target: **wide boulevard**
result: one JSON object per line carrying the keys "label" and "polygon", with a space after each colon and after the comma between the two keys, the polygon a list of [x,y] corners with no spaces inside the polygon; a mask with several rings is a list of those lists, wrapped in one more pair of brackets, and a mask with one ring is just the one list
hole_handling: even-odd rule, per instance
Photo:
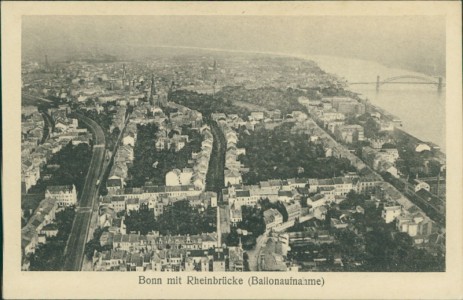
{"label": "wide boulevard", "polygon": [[82,266],[85,245],[88,233],[94,202],[97,196],[97,182],[100,178],[102,170],[102,166],[104,161],[105,147],[105,137],[102,128],[94,121],[81,115],[77,115],[77,118],[86,125],[92,132],[95,138],[93,148],[93,153],[89,168],[83,189],[80,194],[79,201],[73,225],[65,250],[65,258],[63,270],[68,271],[79,271]]}

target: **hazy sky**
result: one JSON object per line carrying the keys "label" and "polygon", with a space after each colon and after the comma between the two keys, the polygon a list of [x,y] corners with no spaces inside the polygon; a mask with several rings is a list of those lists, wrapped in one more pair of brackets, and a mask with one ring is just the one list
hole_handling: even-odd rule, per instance
{"label": "hazy sky", "polygon": [[387,64],[418,69],[424,66],[433,66],[442,71],[445,66],[445,21],[443,17],[424,16],[374,17],[357,16],[353,17],[331,16],[322,17],[314,16],[286,17],[252,16],[66,16],[28,16],[23,18],[23,54],[27,56],[43,55],[49,53],[56,57],[55,50],[65,55],[69,51],[97,46],[106,51],[115,50],[120,45],[133,44],[148,46],[191,46],[196,47],[291,53],[296,54],[317,54],[343,56],[372,60]]}

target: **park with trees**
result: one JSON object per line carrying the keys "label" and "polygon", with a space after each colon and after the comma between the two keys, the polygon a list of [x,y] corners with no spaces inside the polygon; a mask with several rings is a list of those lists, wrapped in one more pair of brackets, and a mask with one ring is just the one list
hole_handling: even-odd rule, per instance
{"label": "park with trees", "polygon": [[228,246],[238,246],[240,238],[244,250],[249,250],[253,248],[256,244],[257,238],[265,232],[266,227],[263,215],[263,211],[262,208],[256,205],[257,206],[242,206],[242,221],[235,226],[231,227],[230,233],[227,234],[224,239]]}
{"label": "park with trees", "polygon": [[202,113],[207,122],[212,113],[237,114],[244,118],[249,115],[249,111],[245,108],[240,107],[233,105],[233,99],[226,99],[221,96],[221,94],[212,95],[206,94],[202,94],[191,91],[183,90],[176,90],[169,93],[169,101],[172,101],[184,106],[189,107],[198,111]]}
{"label": "park with trees", "polygon": [[74,207],[68,207],[56,214],[55,220],[52,224],[59,230],[57,236],[47,238],[46,243],[40,245],[36,248],[35,252],[29,256],[30,266],[30,271],[60,271],[64,262],[64,252],[69,235],[71,231],[75,213]]}
{"label": "park with trees", "polygon": [[182,134],[187,134],[189,137],[189,142],[180,150],[176,152],[174,149],[164,150],[159,150],[155,148],[155,144],[159,130],[158,126],[154,124],[137,125],[137,139],[135,144],[133,165],[129,169],[129,173],[131,180],[127,185],[137,187],[143,186],[145,182],[149,181],[157,185],[165,185],[165,174],[174,169],[181,169],[186,167],[190,167],[189,161],[191,158],[192,153],[200,152],[202,139],[200,133],[187,127],[182,129]]}
{"label": "park with trees", "polygon": [[271,179],[302,178],[330,178],[334,176],[338,176],[345,172],[355,171],[355,169],[346,158],[325,157],[322,145],[310,142],[308,134],[296,134],[291,132],[292,124],[286,123],[277,127],[273,130],[267,130],[263,128],[247,133],[240,131],[237,147],[246,149],[246,155],[239,155],[239,159],[250,171],[243,174],[243,182],[246,184],[256,184],[260,181]]}
{"label": "park with trees", "polygon": [[290,88],[286,89],[281,89],[273,87],[263,87],[255,89],[247,89],[242,86],[226,86],[217,93],[217,97],[223,98],[225,102],[230,102],[237,101],[248,102],[263,108],[272,110],[275,109],[279,109],[283,115],[289,114],[293,111],[305,111],[305,107],[298,102],[297,99],[302,96],[309,97],[314,95],[303,90]]}
{"label": "park with trees", "polygon": [[128,232],[136,232],[145,235],[153,231],[157,231],[162,235],[184,235],[188,234],[193,235],[204,233],[216,232],[216,220],[217,208],[209,207],[207,208],[191,206],[188,200],[181,200],[165,207],[162,215],[155,219],[153,210],[144,205],[137,211],[132,211],[126,214],[124,222]]}
{"label": "park with trees", "polygon": [[102,227],[98,227],[94,230],[92,239],[87,242],[85,246],[84,253],[88,260],[91,260],[95,252],[95,251],[100,252],[112,249],[112,245],[107,245],[101,246],[100,239],[101,235],[105,232],[108,232],[109,228],[108,227],[100,228]]}
{"label": "park with trees", "polygon": [[75,185],[78,192],[82,190],[91,160],[92,154],[92,147],[84,143],[74,145],[70,142],[65,146],[61,150],[54,154],[41,171],[41,177],[38,181],[37,184],[30,188],[28,194],[43,194],[47,186],[54,185]]}

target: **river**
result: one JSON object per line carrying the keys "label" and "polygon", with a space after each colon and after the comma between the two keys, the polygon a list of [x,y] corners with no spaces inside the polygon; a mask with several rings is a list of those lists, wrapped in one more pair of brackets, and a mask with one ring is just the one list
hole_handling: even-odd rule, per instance
{"label": "river", "polygon": [[[380,87],[379,92],[376,91],[376,87],[373,83],[372,85],[351,85],[347,87],[352,91],[360,93],[369,99],[371,103],[388,111],[402,120],[404,130],[422,140],[432,142],[440,146],[445,153],[445,88],[439,93],[436,86],[432,85],[387,84]],[[335,74],[344,78],[350,82],[376,82],[376,76],[378,75],[383,79],[392,77],[405,75],[429,77],[423,74],[387,67],[375,62],[347,58],[323,56],[309,56],[305,58],[314,60],[324,70],[329,73]]]}

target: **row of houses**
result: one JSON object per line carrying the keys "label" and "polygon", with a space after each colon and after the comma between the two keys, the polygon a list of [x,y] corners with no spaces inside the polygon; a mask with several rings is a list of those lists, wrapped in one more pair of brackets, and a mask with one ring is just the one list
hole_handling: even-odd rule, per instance
{"label": "row of houses", "polygon": [[192,157],[191,162],[193,166],[191,168],[175,169],[166,173],[165,178],[165,182],[166,186],[188,186],[193,185],[196,190],[204,191],[206,184],[206,176],[208,171],[210,158],[212,153],[213,137],[210,127],[204,124],[199,130],[203,139],[201,143],[201,150],[196,153],[192,153]]}
{"label": "row of houses", "polygon": [[77,191],[75,185],[62,185],[58,186],[48,186],[45,191],[45,199],[54,199],[59,207],[64,207],[75,206],[77,203]]}
{"label": "row of houses", "polygon": [[335,119],[331,121],[323,121],[327,118],[326,115],[332,115],[328,113],[324,113],[325,117],[326,118],[318,119],[323,123],[324,127],[336,137],[336,139],[345,143],[350,144],[366,140],[365,139],[364,134],[364,130],[363,126],[355,124],[353,125],[349,125],[345,124],[344,118],[339,119]]}
{"label": "row of houses", "polygon": [[365,113],[366,109],[366,104],[358,101],[349,97],[324,97],[320,100],[308,99],[304,97],[300,97],[299,102],[304,105],[309,106],[313,109],[319,108],[326,111],[333,109],[336,111],[345,115],[360,115]]}
{"label": "row of houses", "polygon": [[415,205],[392,186],[388,183],[384,182],[377,189],[375,196],[380,201],[384,203],[382,213],[382,217],[386,223],[395,222],[398,230],[406,233],[413,238],[415,244],[425,244],[429,242],[429,237],[439,231],[439,226],[426,215],[420,208]]}
{"label": "row of houses", "polygon": [[[278,226],[283,224],[283,215],[276,209],[267,209],[263,214],[264,218],[264,222],[266,226],[266,230],[270,230]],[[302,216],[302,209],[300,201],[293,201],[287,202],[282,204],[289,219],[285,222],[293,222],[298,219]],[[234,204],[232,204],[229,209],[230,213],[230,221],[233,226],[235,226],[242,221],[242,207]]]}
{"label": "row of houses", "polygon": [[51,158],[55,153],[59,152],[62,148],[70,143],[77,145],[82,143],[89,144],[92,138],[91,134],[84,128],[78,128],[78,119],[67,118],[67,114],[70,110],[68,106],[59,108],[55,108],[50,112],[55,123],[54,131],[50,133],[48,138],[42,144],[45,121],[39,112],[33,112],[28,115],[28,119],[22,122],[21,160],[22,188],[23,192],[27,193],[31,187],[35,185],[41,176],[41,169]]}
{"label": "row of houses", "polygon": [[245,148],[237,148],[238,136],[236,132],[230,125],[232,125],[233,119],[227,117],[225,118],[218,118],[216,121],[223,134],[225,138],[226,144],[225,162],[224,177],[224,182],[226,186],[231,185],[238,184],[242,183],[241,171],[242,167],[241,163],[238,159],[238,155],[245,154]]}
{"label": "row of houses", "polygon": [[[354,116],[363,115],[366,111],[366,104],[361,101],[358,101],[349,97],[328,97],[321,100],[309,100],[306,106],[313,117],[335,136],[337,140],[349,144],[360,142],[365,140],[363,126],[356,124],[345,124],[346,116]],[[375,119],[379,125],[380,130],[392,130],[381,121],[383,120]]]}
{"label": "row of houses", "polygon": [[344,121],[346,117],[343,113],[338,112],[334,109],[326,109],[318,107],[316,108],[311,108],[309,111],[314,118],[326,126],[331,122],[339,122]]}
{"label": "row of houses", "polygon": [[[35,185],[40,177],[40,167],[45,164],[47,159],[48,159],[46,150],[39,146],[43,138],[45,122],[41,114],[37,110],[36,106],[34,110],[30,107],[22,107],[24,119],[21,123],[21,163],[22,161],[21,170],[22,186],[23,192],[27,192],[33,185]],[[38,150],[38,153],[33,153]]]}
{"label": "row of houses", "polygon": [[228,115],[224,113],[213,113],[212,112],[211,117],[215,122],[222,121],[226,121],[227,124],[232,128],[237,128],[244,127],[248,129],[249,130],[254,130],[256,125],[257,124],[261,122],[251,119],[246,121],[241,117],[237,114],[228,114]]}
{"label": "row of houses", "polygon": [[191,206],[206,209],[210,207],[217,207],[217,194],[214,192],[204,192],[200,193],[192,188],[192,190],[195,194],[186,195],[186,193],[178,193],[182,195],[170,196],[168,190],[158,189],[154,190],[150,186],[147,193],[133,193],[114,195],[100,196],[99,217],[99,226],[101,227],[114,226],[117,222],[117,227],[120,228],[118,213],[123,212],[127,212],[128,215],[133,211],[138,211],[142,208],[147,208],[153,211],[153,218],[157,218],[164,213],[165,208],[171,205],[177,201],[184,200],[188,201]]}
{"label": "row of houses", "polygon": [[21,248],[23,256],[22,267],[23,270],[27,270],[29,266],[27,256],[35,252],[37,245],[46,243],[47,238],[55,237],[58,233],[58,226],[54,223],[57,212],[68,206],[75,205],[77,202],[77,193],[74,185],[69,185],[67,186],[48,186],[45,192],[45,198],[41,200],[38,206],[25,226],[21,230]]}
{"label": "row of houses", "polygon": [[[315,119],[320,123],[340,141],[349,144],[365,140],[363,126],[357,124],[355,125],[349,125],[345,124],[346,116],[356,116],[365,114],[368,104],[363,101],[358,101],[348,97],[330,97],[328,98],[322,98],[322,100],[310,100],[308,104],[306,105]],[[368,114],[375,121],[380,132],[388,132],[393,131],[395,127],[395,123],[387,120],[379,111],[373,111]],[[384,143],[389,142],[387,138],[377,138],[370,140],[370,146],[373,148],[380,149]]]}
{"label": "row of houses", "polygon": [[141,272],[145,271],[164,272],[223,272],[227,271],[234,272],[241,272],[244,268],[243,249],[240,247],[227,247],[225,248],[213,248],[200,250],[196,250],[184,248],[178,249],[167,249],[135,253],[123,250],[116,250],[114,249],[101,252],[96,252],[93,258],[93,269],[97,271],[134,271]]}
{"label": "row of houses", "polygon": [[217,233],[204,233],[196,235],[174,235],[160,236],[157,234],[142,235],[136,234],[124,234],[108,232],[104,232],[100,238],[100,243],[101,247],[107,246],[111,246],[112,249],[139,253],[154,250],[177,249],[204,250],[220,247]]}
{"label": "row of houses", "polygon": [[332,197],[343,197],[351,191],[359,193],[366,193],[373,190],[381,181],[373,177],[362,177],[352,173],[344,176],[325,179],[307,178],[295,178],[284,180],[272,180],[262,181],[257,185],[233,185],[222,190],[224,201],[239,208],[243,205],[254,206],[262,198],[267,198],[273,202],[280,201],[285,202],[289,202],[295,199],[300,199],[307,196],[320,194]]}
{"label": "row of houses", "polygon": [[398,149],[394,148],[389,148],[375,149],[371,147],[367,146],[362,148],[362,156],[363,160],[375,170],[379,172],[388,172],[396,178],[400,176],[396,167],[396,162],[399,157]]}
{"label": "row of houses", "polygon": [[[338,177],[327,179],[316,179],[296,178],[284,180],[270,180],[261,182],[254,186],[236,185],[223,189],[223,200],[229,204],[230,224],[235,225],[242,220],[242,216],[241,207],[244,205],[249,206],[253,206],[257,205],[259,200],[267,198],[272,202],[282,201],[288,215],[288,221],[283,225],[283,218],[280,212],[275,209],[264,211],[264,220],[266,224],[267,230],[274,229],[294,223],[294,220],[306,215],[309,215],[318,219],[324,219],[327,212],[326,206],[332,203],[339,203],[344,200],[346,195],[351,191],[359,193],[366,193],[374,191],[380,183],[377,179],[366,177],[360,177],[354,174],[349,174],[343,177]],[[300,204],[302,200],[306,201],[308,209],[304,212]]]}
{"label": "row of houses", "polygon": [[118,106],[118,107],[114,109],[116,110],[112,117],[112,122],[109,129],[110,129],[110,132],[113,132],[114,129],[117,128],[120,130],[122,130],[124,128],[127,111],[127,108],[122,106]]}
{"label": "row of houses", "polygon": [[125,127],[126,117],[126,107],[118,107],[115,115],[114,113],[110,130],[117,128],[122,131],[123,129],[123,134],[121,142],[114,155],[114,160],[106,185],[109,193],[111,194],[120,190],[124,186],[128,176],[128,170],[130,165],[134,159],[134,148],[137,138],[137,124],[143,123],[147,117],[147,112],[146,108],[140,107],[134,107],[133,111],[129,117],[127,125]]}
{"label": "row of houses", "polygon": [[364,114],[366,110],[366,106],[365,103],[363,103],[349,97],[323,97],[322,100],[323,105],[327,104],[327,105],[331,104],[331,107],[335,109],[337,111],[346,115],[360,115]]}
{"label": "row of houses", "polygon": [[185,126],[189,126],[193,129],[200,129],[203,125],[203,117],[201,112],[194,110],[174,102],[167,102],[167,107],[176,111],[169,114],[169,119],[172,124],[179,127]]}
{"label": "row of houses", "polygon": [[358,142],[364,141],[364,128],[360,125],[338,125],[334,127],[333,133],[337,139],[345,143],[350,144]]}
{"label": "row of houses", "polygon": [[21,230],[21,246],[23,254],[26,256],[34,252],[38,244],[46,242],[46,237],[56,236],[57,232],[57,228],[54,226],[47,226],[52,224],[55,219],[56,213],[59,208],[56,199],[50,198],[46,198],[41,201],[26,225]]}
{"label": "row of houses", "polygon": [[352,116],[361,115],[366,112],[366,103],[353,99],[349,97],[324,97],[320,100],[303,99],[306,100],[302,102],[299,100],[300,103],[308,107],[310,113],[317,119],[326,125],[328,123],[334,121],[340,121],[344,120],[348,116]]}

